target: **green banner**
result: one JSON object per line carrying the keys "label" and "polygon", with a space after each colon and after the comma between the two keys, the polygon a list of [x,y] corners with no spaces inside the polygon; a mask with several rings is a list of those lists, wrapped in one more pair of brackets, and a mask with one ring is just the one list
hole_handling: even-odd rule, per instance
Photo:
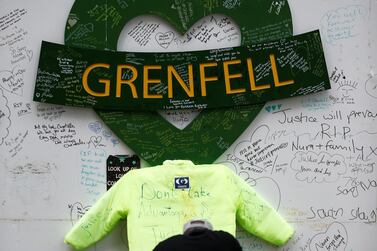
{"label": "green banner", "polygon": [[79,48],[43,42],[42,46],[34,96],[34,100],[47,103],[81,107],[92,107],[104,110],[148,110],[171,109],[198,109],[231,107],[256,104],[272,100],[313,93],[324,90],[329,89],[330,85],[319,32],[312,32],[277,40],[240,47],[191,52],[159,53],[138,53],[103,51]]}

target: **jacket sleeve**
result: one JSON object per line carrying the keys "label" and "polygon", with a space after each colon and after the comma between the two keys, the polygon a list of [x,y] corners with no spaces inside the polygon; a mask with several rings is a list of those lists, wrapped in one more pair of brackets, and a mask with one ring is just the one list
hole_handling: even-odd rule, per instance
{"label": "jacket sleeve", "polygon": [[131,202],[130,186],[132,186],[131,181],[131,172],[126,174],[111,187],[85,214],[72,228],[65,236],[64,242],[71,245],[77,250],[86,248],[101,239],[115,227],[119,220],[124,218],[127,216]]}
{"label": "jacket sleeve", "polygon": [[235,174],[237,182],[235,182],[239,192],[236,217],[237,217],[237,222],[247,231],[252,234],[265,240],[266,241],[278,246],[285,244],[290,239],[294,233],[293,228],[264,200],[255,192],[255,190],[240,177]]}

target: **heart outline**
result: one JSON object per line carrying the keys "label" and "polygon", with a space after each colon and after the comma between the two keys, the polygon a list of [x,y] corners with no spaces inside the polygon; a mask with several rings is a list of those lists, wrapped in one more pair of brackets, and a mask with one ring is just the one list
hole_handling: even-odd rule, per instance
{"label": "heart outline", "polygon": [[[162,48],[167,49],[173,41],[175,37],[174,32],[170,31],[168,31],[164,33],[160,32],[158,32],[155,36],[155,38],[157,42]],[[163,38],[166,36],[168,36],[167,38]]]}
{"label": "heart outline", "polygon": [[[23,89],[24,83],[23,74],[25,71],[25,69],[21,69],[20,66],[16,65],[11,71],[7,70],[0,71],[0,88],[10,93],[14,94],[18,96],[22,96],[23,94]],[[18,87],[17,91],[12,90],[13,86],[14,88],[15,83],[20,86]],[[9,81],[10,85],[5,83],[5,80]],[[5,77],[3,75],[5,74],[9,74]]]}

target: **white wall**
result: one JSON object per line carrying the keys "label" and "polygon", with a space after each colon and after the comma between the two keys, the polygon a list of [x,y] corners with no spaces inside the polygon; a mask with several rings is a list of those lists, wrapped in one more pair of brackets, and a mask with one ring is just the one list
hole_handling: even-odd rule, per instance
{"label": "white wall", "polygon": [[[321,250],[374,251],[377,244],[377,170],[377,30],[377,0],[290,0],[295,35],[320,28],[328,68],[331,79],[332,90],[313,95],[268,103],[258,117],[243,134],[217,161],[226,164],[253,185],[296,228],[296,234],[285,247],[275,248],[239,230],[238,237],[245,250]],[[19,14],[20,22],[0,32],[0,236],[1,250],[65,251],[71,249],[63,243],[63,237],[80,215],[80,211],[93,204],[105,190],[105,163],[107,155],[133,153],[124,143],[116,143],[116,135],[101,138],[101,145],[93,144],[93,138],[106,134],[107,129],[92,110],[80,109],[36,103],[32,101],[36,71],[41,40],[63,43],[65,23],[73,1],[41,0],[28,1],[20,0],[0,0],[0,19],[11,12]],[[71,123],[74,127],[75,139],[85,141],[86,145],[70,147],[39,139],[38,126],[56,126]],[[262,138],[260,146],[288,144],[273,157],[252,166],[240,152],[243,148],[248,146]],[[331,167],[331,175],[307,175],[298,169],[298,162],[311,157],[338,160],[340,164]],[[89,250],[126,250],[126,234],[123,222],[108,237]],[[118,46],[120,50],[140,50],[136,42],[126,37],[128,31],[142,19],[159,25],[160,20],[150,17],[133,20],[126,26]],[[88,177],[83,174],[84,165],[94,159],[99,169],[88,178],[95,179],[96,186],[90,188],[80,183],[81,179]],[[13,92],[8,90],[1,80],[20,69],[23,73],[17,76],[19,85]],[[344,240],[337,248],[320,248],[319,244],[327,237],[333,239],[337,235]],[[213,40],[213,46],[237,46],[239,36],[221,33],[233,41],[219,45]],[[165,49],[152,39],[148,45],[149,49],[170,50],[177,45],[173,42]],[[21,40],[12,45],[6,44],[14,38],[13,32],[20,34]],[[154,33],[173,30],[162,24]],[[94,132],[90,129],[94,122],[101,126],[102,130]],[[199,43],[189,45],[192,50],[203,46]],[[284,120],[286,115],[289,119],[298,116],[292,124]],[[24,57],[12,54],[12,48],[18,50]],[[349,132],[346,137],[342,136],[343,131]],[[280,110],[268,110],[280,106]],[[255,168],[263,172],[254,172]],[[199,22],[210,22],[206,19]]]}

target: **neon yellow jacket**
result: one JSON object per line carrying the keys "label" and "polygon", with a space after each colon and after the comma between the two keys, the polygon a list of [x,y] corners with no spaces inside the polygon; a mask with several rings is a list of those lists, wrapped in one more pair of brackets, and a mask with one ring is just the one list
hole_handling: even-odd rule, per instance
{"label": "neon yellow jacket", "polygon": [[171,236],[182,233],[182,226],[190,219],[207,219],[212,223],[215,230],[223,230],[235,235],[236,227],[236,220],[247,231],[275,245],[283,245],[293,234],[293,230],[282,217],[263,200],[255,192],[250,186],[226,166],[217,164],[203,165],[195,165],[189,161],[176,160],[178,161],[165,161],[162,166],[133,170],[125,175],[108,191],[91,208],[73,227],[65,238],[65,242],[77,249],[83,249],[98,241],[108,233],[116,225],[119,220],[127,218],[129,251],[151,251],[161,241]]}

